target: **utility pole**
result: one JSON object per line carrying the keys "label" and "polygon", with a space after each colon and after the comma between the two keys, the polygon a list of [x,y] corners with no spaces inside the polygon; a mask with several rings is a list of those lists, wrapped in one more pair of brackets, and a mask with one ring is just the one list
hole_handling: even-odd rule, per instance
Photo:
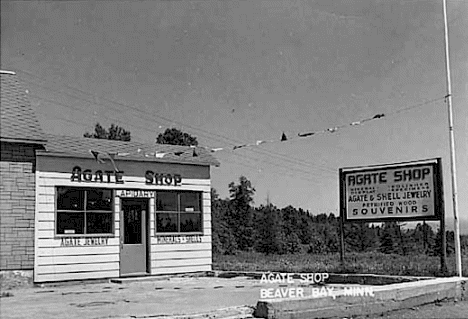
{"label": "utility pole", "polygon": [[447,0],[443,0],[443,6],[444,29],[445,55],[446,79],[447,92],[446,97],[448,111],[449,137],[450,149],[451,176],[452,186],[452,197],[454,221],[454,235],[456,259],[456,268],[459,277],[462,277],[461,249],[460,244],[460,236],[458,212],[457,184],[456,173],[455,142],[454,141],[453,115],[452,102],[451,77],[450,69],[448,28],[447,5]]}

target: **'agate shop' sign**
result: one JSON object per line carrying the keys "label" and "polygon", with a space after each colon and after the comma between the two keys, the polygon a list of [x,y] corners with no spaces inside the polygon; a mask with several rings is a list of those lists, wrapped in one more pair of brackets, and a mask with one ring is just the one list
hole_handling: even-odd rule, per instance
{"label": "'agate shop' sign", "polygon": [[436,162],[431,163],[424,163],[401,165],[389,165],[353,170],[340,169],[340,184],[342,209],[345,215],[345,220],[351,221],[356,220],[366,220],[373,221],[378,220],[407,219],[438,219],[441,200],[441,193],[442,182],[440,178],[440,168]]}

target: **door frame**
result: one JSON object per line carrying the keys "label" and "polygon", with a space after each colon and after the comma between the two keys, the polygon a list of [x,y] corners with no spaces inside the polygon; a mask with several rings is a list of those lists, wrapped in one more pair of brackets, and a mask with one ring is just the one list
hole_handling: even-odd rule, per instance
{"label": "door frame", "polygon": [[[151,218],[150,213],[151,209],[150,206],[151,202],[149,198],[120,197],[119,226],[119,276],[122,277],[143,276],[151,274],[151,237],[150,233],[151,229],[151,224],[150,222]],[[122,270],[121,266],[122,260],[122,251],[124,243],[124,209],[123,211],[125,201],[130,201],[146,203],[146,212],[142,223],[144,223],[145,233],[141,235],[145,242],[146,263],[145,267],[147,271],[139,273],[134,273],[122,274]]]}

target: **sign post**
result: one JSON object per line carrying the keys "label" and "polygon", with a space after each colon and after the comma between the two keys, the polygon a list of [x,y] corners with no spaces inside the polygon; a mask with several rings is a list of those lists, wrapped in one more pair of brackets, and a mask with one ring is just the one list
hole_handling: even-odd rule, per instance
{"label": "sign post", "polygon": [[440,221],[441,233],[441,246],[443,246],[441,253],[441,268],[442,272],[446,271],[445,227],[443,197],[443,187],[441,158],[401,163],[378,165],[364,167],[344,168],[339,169],[340,191],[340,243],[341,248],[340,261],[344,262],[344,222],[374,222],[431,220]]}

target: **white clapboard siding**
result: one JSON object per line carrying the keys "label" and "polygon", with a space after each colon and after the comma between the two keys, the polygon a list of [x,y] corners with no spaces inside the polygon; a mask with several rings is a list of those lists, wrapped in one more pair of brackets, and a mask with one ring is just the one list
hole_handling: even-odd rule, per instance
{"label": "white clapboard siding", "polygon": [[179,267],[163,267],[153,268],[152,270],[152,274],[158,275],[167,274],[176,274],[187,273],[196,272],[211,271],[212,269],[211,263],[204,265],[187,266]]}
{"label": "white clapboard siding", "polygon": [[88,279],[115,278],[119,277],[119,270],[112,270],[108,271],[86,272],[61,273],[53,274],[34,274],[34,282],[49,282],[58,281],[75,280]]}
{"label": "white clapboard siding", "polygon": [[209,258],[201,258],[183,259],[161,260],[152,260],[152,268],[167,267],[191,266],[211,264],[211,257]]}
{"label": "white clapboard siding", "polygon": [[119,254],[112,254],[87,255],[67,256],[56,256],[38,257],[38,266],[57,265],[77,264],[96,263],[102,263],[119,262]]}
{"label": "white clapboard siding", "polygon": [[38,211],[36,214],[39,221],[49,221],[54,222],[55,220],[55,212],[52,210],[48,211]]}
{"label": "white clapboard siding", "polygon": [[183,178],[185,179],[182,179],[182,185],[200,185],[211,186],[211,180],[207,179],[196,179],[190,178],[192,179],[187,178]]}
{"label": "white clapboard siding", "polygon": [[43,197],[44,196],[54,196],[55,194],[55,187],[50,185],[39,185],[38,184],[37,189],[39,196]]}
{"label": "white clapboard siding", "polygon": [[[211,249],[207,250],[187,251],[173,251],[159,252],[152,255],[152,260],[166,260],[185,259],[185,260],[193,258],[210,258],[212,257],[212,253]],[[190,261],[187,261],[187,264],[190,264]]]}
{"label": "white clapboard siding", "polygon": [[120,254],[120,246],[115,245],[113,246],[88,246],[83,249],[78,249],[84,247],[54,247],[40,248],[42,247],[37,248],[37,258],[43,257],[56,256],[83,256],[88,255],[93,256],[103,254],[103,255],[112,254]]}
{"label": "white clapboard siding", "polygon": [[202,192],[203,218],[204,234],[202,238],[203,243],[177,244],[156,244],[155,231],[155,199],[150,197],[150,241],[151,274],[163,274],[205,271],[211,270],[212,257],[211,246],[211,181],[207,179],[184,179],[181,185],[176,186],[156,185],[146,185],[144,176],[124,176],[124,184],[84,182],[70,182],[70,173],[36,172],[36,217],[35,272],[34,281],[39,282],[44,282],[98,278],[112,278],[119,277],[120,245],[120,201],[117,196],[114,202],[114,212],[115,230],[113,236],[108,238],[108,246],[61,246],[61,238],[55,235],[55,216],[56,186],[67,186],[97,188],[124,189],[159,190],[185,190]]}
{"label": "white clapboard siding", "polygon": [[151,247],[151,251],[152,255],[160,252],[175,251],[173,252],[181,251],[179,252],[188,251],[202,251],[206,250],[211,249],[212,245],[211,242],[203,242],[201,243],[179,244],[153,244]]}
{"label": "white clapboard siding", "polygon": [[40,274],[68,273],[73,272],[93,272],[115,270],[119,270],[119,262],[98,263],[96,261],[95,263],[77,264],[58,265],[54,265],[40,266],[36,271]]}

